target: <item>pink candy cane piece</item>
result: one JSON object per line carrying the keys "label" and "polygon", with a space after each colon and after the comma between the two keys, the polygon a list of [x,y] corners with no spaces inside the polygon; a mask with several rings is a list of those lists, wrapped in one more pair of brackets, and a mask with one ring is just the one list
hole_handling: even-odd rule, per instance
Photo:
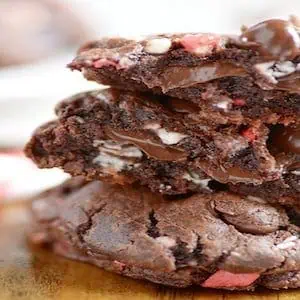
{"label": "pink candy cane piece", "polygon": [[237,99],[233,99],[233,104],[237,106],[243,106],[247,103],[246,102],[245,100],[240,98],[235,98]]}
{"label": "pink candy cane piece", "polygon": [[96,68],[101,68],[105,66],[111,66],[109,65],[116,67],[117,67],[118,64],[116,62],[103,58],[101,59],[100,59],[94,62],[93,65]]}
{"label": "pink candy cane piece", "polygon": [[113,262],[115,267],[120,271],[123,271],[125,269],[126,265],[126,264],[123,263],[116,260]]}
{"label": "pink candy cane piece", "polygon": [[218,46],[220,39],[219,37],[211,35],[202,35],[204,34],[193,35],[187,34],[189,35],[186,35],[182,38],[180,40],[181,45],[185,48],[186,51],[196,53],[208,53]]}
{"label": "pink candy cane piece", "polygon": [[251,127],[246,129],[241,132],[242,136],[248,140],[250,142],[252,142],[256,140],[257,136],[256,132],[254,128]]}
{"label": "pink candy cane piece", "polygon": [[245,287],[249,286],[256,280],[260,277],[260,273],[244,273],[236,274],[228,272],[223,270],[219,270],[208,278],[202,285],[203,287],[212,288],[223,288],[228,287],[226,288],[235,287]]}

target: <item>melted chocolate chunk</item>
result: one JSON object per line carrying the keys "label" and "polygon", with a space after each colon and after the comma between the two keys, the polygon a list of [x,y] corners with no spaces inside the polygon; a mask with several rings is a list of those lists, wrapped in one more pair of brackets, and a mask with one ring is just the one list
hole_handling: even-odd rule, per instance
{"label": "melted chocolate chunk", "polygon": [[272,135],[271,140],[271,145],[273,145],[279,150],[287,153],[291,153],[300,154],[300,127],[278,127],[274,132]]}
{"label": "melted chocolate chunk", "polygon": [[294,163],[288,167],[288,171],[292,171],[290,172],[294,171],[298,171],[298,169],[300,173],[300,162],[295,162],[297,163]]}
{"label": "melted chocolate chunk", "polygon": [[281,77],[283,78],[277,78],[278,82],[276,85],[277,88],[283,90],[285,90],[291,92],[300,93],[300,75],[298,71],[287,76]]}
{"label": "melted chocolate chunk", "polygon": [[296,209],[291,208],[287,208],[286,211],[287,214],[289,218],[289,221],[293,224],[299,227],[300,227],[300,216],[299,211],[294,210]]}
{"label": "melted chocolate chunk", "polygon": [[197,105],[190,101],[185,100],[177,98],[170,98],[167,102],[167,106],[173,111],[175,112],[189,114],[198,113],[200,109]]}
{"label": "melted chocolate chunk", "polygon": [[257,24],[245,30],[241,36],[242,42],[246,43],[249,47],[254,49],[258,51],[264,58],[268,60],[277,59],[281,60],[292,59],[299,55],[300,39],[299,35],[296,29],[291,22],[283,20],[276,19],[272,19]]}
{"label": "melted chocolate chunk", "polygon": [[138,147],[148,155],[156,159],[166,161],[181,161],[186,159],[187,155],[183,150],[176,148],[165,146],[153,140],[152,136],[145,132],[137,132],[133,133],[127,132],[123,130],[113,130],[107,128],[106,131],[107,135],[113,140],[119,142],[126,142],[131,143]]}
{"label": "melted chocolate chunk", "polygon": [[187,67],[170,67],[165,70],[160,79],[156,82],[149,83],[149,85],[158,84],[162,86],[164,92],[175,88],[182,87],[186,87],[201,83],[203,83],[220,78],[234,76],[247,76],[247,73],[244,68],[236,66],[234,64],[223,62],[214,62],[212,63],[206,63],[200,66],[194,67],[193,68]]}
{"label": "melted chocolate chunk", "polygon": [[217,169],[212,169],[210,165],[206,162],[204,161],[199,163],[199,165],[203,171],[213,178],[217,180],[222,183],[227,183],[228,181],[237,182],[241,181],[244,182],[255,182],[259,183],[260,182],[260,178],[258,175],[251,172],[247,170],[241,168],[237,166],[226,169],[223,167],[221,167]]}

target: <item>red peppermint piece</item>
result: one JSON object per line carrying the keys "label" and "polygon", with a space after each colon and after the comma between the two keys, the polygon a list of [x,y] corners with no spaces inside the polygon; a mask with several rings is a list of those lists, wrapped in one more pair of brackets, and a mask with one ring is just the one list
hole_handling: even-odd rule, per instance
{"label": "red peppermint piece", "polygon": [[214,288],[223,288],[228,287],[226,288],[235,287],[245,287],[249,286],[256,280],[260,277],[260,273],[244,273],[236,274],[228,272],[223,270],[219,270],[208,278],[202,285],[203,287]]}
{"label": "red peppermint piece", "polygon": [[256,140],[257,136],[256,131],[254,128],[250,127],[246,129],[241,132],[242,136],[246,138],[249,142],[254,142],[252,141]]}
{"label": "red peppermint piece", "polygon": [[116,260],[113,262],[115,266],[120,270],[118,271],[123,271],[125,269],[126,265],[126,264],[123,263]]}
{"label": "red peppermint piece", "polygon": [[96,60],[93,64],[94,67],[97,68],[101,68],[105,66],[112,66],[117,67],[118,64],[116,62],[109,60],[105,58],[101,58],[103,59]]}
{"label": "red peppermint piece", "polygon": [[180,40],[181,45],[185,48],[186,51],[198,54],[203,54],[210,53],[213,49],[217,48],[220,42],[220,37],[219,37],[212,35],[205,34],[201,34],[193,35],[189,34],[187,35],[186,35],[182,38]]}
{"label": "red peppermint piece", "polygon": [[245,100],[240,98],[237,98],[232,100],[233,101],[233,105],[238,106],[243,106],[247,103],[246,102]]}

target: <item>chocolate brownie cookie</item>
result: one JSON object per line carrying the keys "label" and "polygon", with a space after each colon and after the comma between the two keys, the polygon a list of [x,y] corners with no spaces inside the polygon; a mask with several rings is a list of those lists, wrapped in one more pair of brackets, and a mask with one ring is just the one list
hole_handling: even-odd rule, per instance
{"label": "chocolate brownie cookie", "polygon": [[[248,124],[259,118],[266,123],[273,123],[278,122],[286,124],[299,121],[300,105],[300,82],[299,78],[300,62],[300,40],[298,23],[294,17],[291,21],[287,21],[274,19],[263,22],[249,28],[245,28],[241,36],[232,36],[201,33],[197,34],[163,34],[155,36],[150,36],[140,40],[112,39],[107,38],[85,45],[80,49],[77,57],[68,65],[71,69],[81,71],[88,80],[92,80],[118,88],[153,92],[158,94],[162,93],[185,100],[186,106],[193,105],[200,107],[205,117],[216,122]],[[214,115],[219,116],[216,120]]]}
{"label": "chocolate brownie cookie", "polygon": [[223,192],[203,196],[198,194],[175,201],[168,201],[158,194],[153,194],[143,187],[106,185],[98,181],[85,183],[80,179],[73,179],[61,186],[40,195],[32,204],[32,209],[35,226],[30,235],[31,242],[50,245],[54,252],[73,259],[84,261],[114,272],[130,277],[149,280],[161,284],[179,287],[185,287],[191,285],[200,285],[204,287],[232,289],[253,289],[258,286],[262,286],[274,289],[300,287],[300,250],[299,227],[293,224],[286,212],[279,206],[258,202],[255,198],[240,197],[231,193]]}
{"label": "chocolate brownie cookie", "polygon": [[[273,181],[264,183],[258,186],[251,184],[234,184],[236,185],[229,184],[229,189],[234,192],[245,195],[250,195],[261,198],[266,199],[270,202],[277,203],[294,207],[300,210],[300,164],[290,167],[285,173],[280,180]],[[299,216],[299,222],[300,220],[300,214]]]}
{"label": "chocolate brownie cookie", "polygon": [[26,147],[26,153],[41,168],[61,167],[74,176],[83,175],[90,179],[103,180],[122,183],[137,182],[150,187],[152,191],[168,194],[181,194],[193,191],[210,192],[223,186],[217,183],[244,183],[257,185],[267,181],[281,180],[291,166],[300,160],[300,128],[268,126],[258,121],[255,126],[250,127],[233,125],[227,126],[210,126],[198,120],[198,115],[193,111],[178,112],[172,110],[173,98],[153,96],[110,89],[79,94],[60,103],[56,110],[59,119],[47,124],[38,129]]}

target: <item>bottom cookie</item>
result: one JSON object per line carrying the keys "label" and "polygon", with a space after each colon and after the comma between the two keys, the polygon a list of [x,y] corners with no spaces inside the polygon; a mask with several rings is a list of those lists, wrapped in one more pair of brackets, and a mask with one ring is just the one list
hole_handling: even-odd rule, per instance
{"label": "bottom cookie", "polygon": [[237,289],[251,290],[258,286],[275,289],[300,287],[300,249],[299,228],[290,222],[288,215],[282,207],[261,202],[259,198],[245,198],[232,194],[223,192],[206,195],[196,195],[171,201],[142,187],[108,185],[97,181],[86,183],[81,178],[74,178],[56,188],[43,193],[36,198],[31,206],[35,226],[29,237],[32,243],[51,245],[54,252],[72,259],[84,261],[123,275],[171,286],[184,287],[195,285],[212,288]]}

